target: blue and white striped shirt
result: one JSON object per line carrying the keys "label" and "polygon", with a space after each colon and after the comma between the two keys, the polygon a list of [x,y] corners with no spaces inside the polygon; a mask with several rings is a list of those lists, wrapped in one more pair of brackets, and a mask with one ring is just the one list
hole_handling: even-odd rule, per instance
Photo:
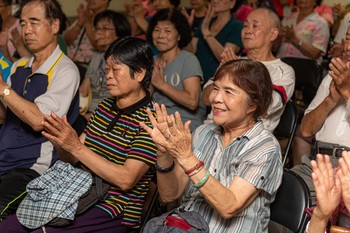
{"label": "blue and white striped shirt", "polygon": [[195,189],[190,181],[183,195],[183,207],[187,210],[195,211],[199,212],[208,223],[211,233],[246,233],[257,232],[262,233],[267,231],[270,215],[269,205],[274,200],[276,192],[282,181],[283,167],[281,161],[281,153],[279,144],[275,137],[263,127],[262,122],[257,122],[254,127],[241,136],[237,138],[226,147],[223,148],[221,137],[221,130],[219,126],[215,124],[209,124],[198,127],[194,133],[193,138],[193,151],[199,159],[205,162],[205,167],[215,179],[228,188],[236,175],[250,183],[261,191],[254,201],[244,210],[232,218],[228,220],[223,219],[207,202],[196,188]]}

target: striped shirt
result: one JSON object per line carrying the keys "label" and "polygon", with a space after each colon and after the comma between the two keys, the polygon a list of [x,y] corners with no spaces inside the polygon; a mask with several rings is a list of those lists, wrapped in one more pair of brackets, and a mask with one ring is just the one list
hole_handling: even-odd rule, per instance
{"label": "striped shirt", "polygon": [[110,191],[107,200],[102,203],[97,204],[97,206],[109,213],[111,217],[115,217],[123,213],[123,220],[122,224],[132,227],[138,227],[146,195],[149,187],[149,183],[155,174],[154,166],[156,161],[156,152],[157,148],[150,135],[139,126],[139,122],[145,122],[147,125],[152,126],[145,110],[149,108],[155,113],[154,107],[149,95],[133,105],[123,109],[117,109],[114,97],[105,99],[99,104],[88,125],[85,131],[86,137],[84,144],[102,157],[119,165],[123,165],[127,159],[133,159],[141,161],[147,164],[151,167],[135,186],[131,189],[127,191],[123,191],[118,187],[112,187]]}
{"label": "striped shirt", "polygon": [[215,178],[223,185],[228,188],[232,182],[234,177],[238,176],[251,184],[261,191],[254,201],[246,208],[235,216],[228,220],[223,219],[206,201],[198,190],[194,188],[192,182],[189,183],[183,196],[183,203],[182,207],[186,210],[195,211],[199,212],[208,223],[211,233],[248,233],[257,232],[262,233],[267,231],[270,215],[269,205],[274,200],[277,190],[281,183],[283,170],[281,159],[280,147],[277,141],[272,134],[265,130],[262,123],[258,121],[254,127],[241,136],[237,138],[226,147],[224,149],[221,140],[221,131],[219,126],[215,124],[208,124],[198,127],[194,133],[193,138],[193,151],[199,159],[205,162],[205,167],[210,173]]}

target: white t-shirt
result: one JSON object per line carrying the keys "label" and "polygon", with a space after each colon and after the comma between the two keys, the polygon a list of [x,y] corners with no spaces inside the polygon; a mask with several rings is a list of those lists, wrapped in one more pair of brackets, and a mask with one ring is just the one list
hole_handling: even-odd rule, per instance
{"label": "white t-shirt", "polygon": [[335,37],[333,41],[337,43],[341,44],[343,39],[347,38],[346,37],[347,30],[350,24],[350,13],[347,13],[344,17],[340,24],[339,28]]}
{"label": "white t-shirt", "polygon": [[[330,112],[327,118],[321,128],[316,134],[316,140],[332,143],[340,144],[341,145],[350,147],[350,125],[346,117],[346,102],[337,106]],[[314,98],[305,112],[305,115],[317,107],[329,94],[329,86],[332,79],[328,74],[323,80],[319,87],[315,97]]]}

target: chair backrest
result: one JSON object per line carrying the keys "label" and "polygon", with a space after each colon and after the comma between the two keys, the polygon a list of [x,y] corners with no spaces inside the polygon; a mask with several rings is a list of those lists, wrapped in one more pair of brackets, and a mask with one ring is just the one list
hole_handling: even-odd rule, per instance
{"label": "chair backrest", "polygon": [[294,103],[290,100],[289,100],[286,104],[285,108],[281,117],[279,123],[274,131],[274,134],[278,140],[287,138],[287,143],[284,151],[282,151],[283,160],[282,161],[282,162],[284,166],[288,158],[290,158],[291,154],[291,147],[296,130],[298,121],[298,112],[296,107]]}
{"label": "chair backrest", "polygon": [[296,81],[295,86],[295,90],[301,91],[305,107],[307,107],[310,103],[314,97],[321,82],[322,78],[322,68],[315,60],[311,59],[291,57],[285,57],[280,59],[289,65],[294,69]]}
{"label": "chair backrest", "polygon": [[145,225],[148,220],[153,217],[153,213],[154,213],[158,200],[159,196],[158,189],[157,185],[155,181],[151,181],[149,190],[147,194],[146,201],[143,208],[143,213],[141,219],[141,226],[139,230],[133,232],[142,232]]}
{"label": "chair backrest", "polygon": [[305,209],[310,207],[310,195],[309,190],[307,186],[300,176],[291,171],[287,169],[284,169],[282,183],[280,187],[277,192],[275,200],[270,206],[271,210],[271,220],[275,222],[284,226],[295,233],[299,233],[304,232],[308,219],[308,215],[306,214]]}

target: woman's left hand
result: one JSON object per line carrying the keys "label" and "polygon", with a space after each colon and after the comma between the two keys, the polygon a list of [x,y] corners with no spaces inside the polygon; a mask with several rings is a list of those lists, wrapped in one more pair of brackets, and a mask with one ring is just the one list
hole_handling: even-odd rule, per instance
{"label": "woman's left hand", "polygon": [[63,116],[61,120],[54,112],[49,115],[45,115],[42,124],[44,128],[44,131],[42,131],[43,136],[44,136],[52,143],[56,146],[66,151],[71,153],[75,150],[79,150],[83,145],[80,141],[78,136],[76,132],[70,125],[68,121],[66,116]]}
{"label": "woman's left hand", "polygon": [[178,161],[181,166],[181,161],[185,160],[193,155],[192,150],[192,138],[190,130],[190,120],[183,125],[181,117],[177,111],[175,114],[175,118],[173,115],[169,116],[167,114],[166,108],[162,103],[161,108],[156,102],[155,107],[157,115],[157,120],[151,115],[148,109],[148,114],[150,118],[153,128],[152,129],[143,123],[139,123],[151,136],[154,141],[158,147],[163,148],[171,155],[178,160]]}
{"label": "woman's left hand", "polygon": [[213,18],[215,13],[210,3],[208,5],[208,9],[206,14],[202,22],[201,27],[201,32],[203,36],[207,36],[207,35],[211,34],[210,29],[210,23],[212,19]]}
{"label": "woman's left hand", "polygon": [[164,76],[163,68],[165,67],[165,63],[160,61],[156,61],[154,65],[152,77],[151,82],[153,86],[157,89],[161,90],[161,85],[165,83]]}

